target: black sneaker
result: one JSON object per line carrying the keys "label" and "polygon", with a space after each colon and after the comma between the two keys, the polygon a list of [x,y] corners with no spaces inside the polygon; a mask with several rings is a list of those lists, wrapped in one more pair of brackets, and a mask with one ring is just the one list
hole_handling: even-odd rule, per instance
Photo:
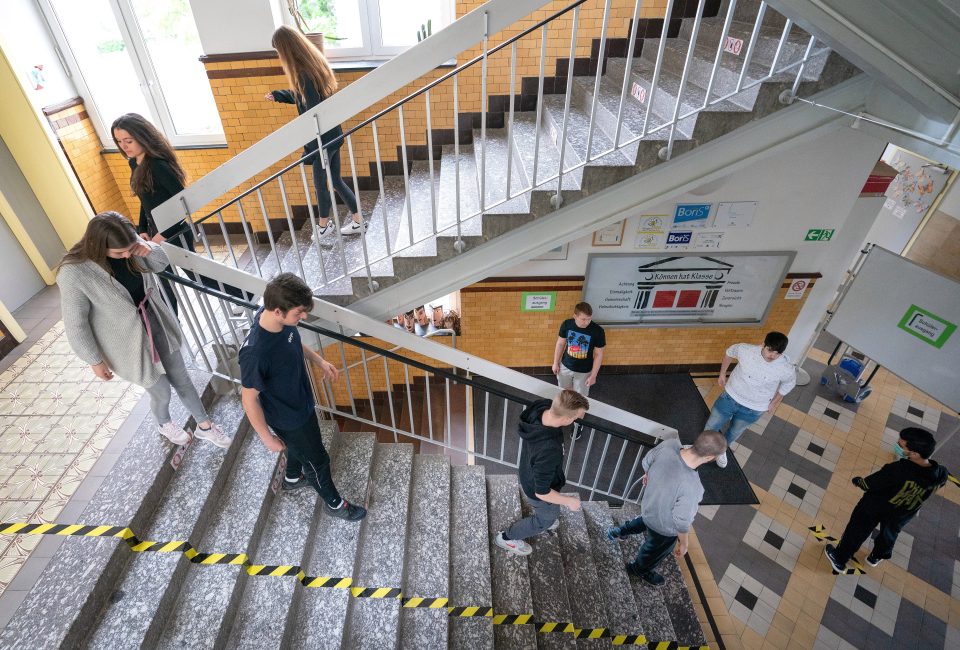
{"label": "black sneaker", "polygon": [[282,491],[287,492],[291,492],[310,486],[309,481],[301,474],[300,478],[293,482],[290,481],[285,478],[282,482]]}
{"label": "black sneaker", "polygon": [[868,565],[875,568],[883,561],[883,558],[875,558],[872,554],[867,556],[865,560]]}
{"label": "black sneaker", "polygon": [[633,576],[638,577],[652,586],[660,586],[664,584],[665,578],[658,573],[652,570],[641,572],[637,570],[631,565],[627,564],[626,569],[627,573]]}
{"label": "black sneaker", "polygon": [[582,435],[582,425],[578,424],[574,424],[573,429],[571,435],[571,440],[579,440]]}
{"label": "black sneaker", "polygon": [[846,563],[840,564],[836,555],[836,548],[831,544],[827,544],[824,551],[834,571],[839,574],[845,573],[846,567]]}
{"label": "black sneaker", "polygon": [[358,521],[364,518],[367,513],[366,509],[361,506],[351,504],[342,498],[342,505],[338,508],[333,508],[324,502],[324,508],[328,515],[349,521]]}

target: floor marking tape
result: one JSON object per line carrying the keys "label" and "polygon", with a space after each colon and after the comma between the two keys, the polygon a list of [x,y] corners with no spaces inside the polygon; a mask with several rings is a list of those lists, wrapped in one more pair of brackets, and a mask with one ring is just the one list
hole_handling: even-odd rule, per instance
{"label": "floor marking tape", "polygon": [[70,524],[31,524],[30,523],[0,523],[0,534],[15,535],[52,535],[82,537],[114,537],[124,540],[133,552],[181,553],[194,564],[210,566],[219,564],[242,566],[248,575],[277,577],[294,576],[305,588],[322,588],[345,589],[355,598],[398,599],[403,608],[445,609],[448,616],[467,618],[479,617],[491,618],[494,625],[533,625],[538,633],[566,633],[578,638],[609,638],[612,645],[647,646],[649,650],[709,650],[708,646],[681,646],[675,641],[648,641],[644,635],[618,635],[606,628],[576,628],[572,622],[536,621],[532,613],[514,614],[494,613],[493,607],[467,606],[450,606],[446,597],[406,597],[398,587],[368,587],[354,586],[351,577],[307,576],[299,565],[267,565],[253,564],[246,553],[233,553],[199,552],[186,540],[160,541],[140,540],[129,527],[118,526]]}
{"label": "floor marking tape", "polygon": [[[816,539],[821,542],[837,543],[838,539],[827,534],[824,526],[817,522],[815,525],[808,528]],[[846,568],[843,574],[848,575],[862,575],[866,573],[864,566],[854,558],[851,558],[850,563],[854,566]],[[831,568],[831,572],[835,575],[839,575],[839,573]]]}

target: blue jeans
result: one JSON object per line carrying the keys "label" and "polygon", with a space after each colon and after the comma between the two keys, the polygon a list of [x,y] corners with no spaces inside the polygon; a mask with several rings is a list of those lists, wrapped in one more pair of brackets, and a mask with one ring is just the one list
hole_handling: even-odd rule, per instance
{"label": "blue jeans", "polygon": [[[732,398],[724,391],[715,402],[705,425],[703,429],[724,433],[728,445],[736,441],[748,427],[762,416],[765,411],[758,411],[745,407]],[[727,427],[725,432],[722,428]]]}
{"label": "blue jeans", "polygon": [[645,532],[645,540],[636,557],[628,566],[638,574],[644,574],[656,568],[673,549],[677,540],[676,536],[663,535],[647,527],[643,521],[642,517],[638,517],[620,526],[620,536],[632,535]]}

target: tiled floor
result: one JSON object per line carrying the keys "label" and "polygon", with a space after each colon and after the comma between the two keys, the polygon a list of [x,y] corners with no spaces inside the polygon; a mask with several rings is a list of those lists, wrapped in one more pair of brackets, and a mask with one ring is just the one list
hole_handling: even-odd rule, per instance
{"label": "tiled floor", "polygon": [[[850,483],[852,476],[868,474],[894,458],[889,450],[901,428],[912,425],[925,426],[942,439],[957,428],[958,420],[950,411],[882,369],[873,380],[874,393],[859,405],[836,402],[817,384],[829,353],[814,348],[807,366],[813,378],[810,386],[797,388],[771,417],[765,417],[746,432],[734,450],[761,501],[760,506],[722,506],[701,509],[695,525],[696,543],[690,553],[725,648],[909,649],[960,648],[960,488],[950,483],[925,504],[920,516],[900,534],[893,559],[874,568],[864,565],[864,575],[833,575],[823,553],[823,545],[808,528],[822,523],[828,535],[839,537],[861,492]],[[933,456],[955,472],[960,468],[960,440],[952,439]],[[715,378],[696,380],[709,405],[719,393]],[[710,643],[716,648],[716,636],[704,622]],[[858,557],[869,552],[869,540]]]}

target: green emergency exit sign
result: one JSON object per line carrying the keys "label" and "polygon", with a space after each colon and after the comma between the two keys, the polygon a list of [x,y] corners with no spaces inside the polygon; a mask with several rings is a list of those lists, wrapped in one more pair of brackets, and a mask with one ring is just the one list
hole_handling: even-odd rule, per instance
{"label": "green emergency exit sign", "polygon": [[804,241],[830,241],[835,232],[835,229],[811,229],[807,231]]}

